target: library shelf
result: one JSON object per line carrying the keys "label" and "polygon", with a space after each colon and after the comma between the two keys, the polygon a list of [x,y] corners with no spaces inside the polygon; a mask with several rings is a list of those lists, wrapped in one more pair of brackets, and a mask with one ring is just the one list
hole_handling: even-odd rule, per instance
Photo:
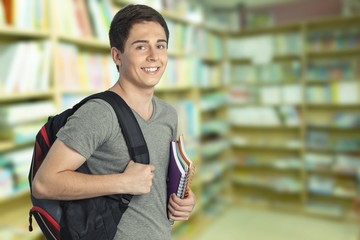
{"label": "library shelf", "polygon": [[360,108],[360,103],[345,104],[335,103],[307,103],[306,107],[309,109],[321,109],[319,108],[326,109],[332,109],[337,110],[346,109],[355,110]]}
{"label": "library shelf", "polygon": [[94,37],[87,37],[83,38],[70,36],[63,35],[59,35],[58,37],[58,41],[61,42],[72,44],[73,44],[82,48],[89,49],[93,49],[101,51],[106,51],[110,52],[109,45],[109,43]]}
{"label": "library shelf", "polygon": [[46,91],[36,91],[32,92],[16,93],[6,93],[0,94],[0,103],[5,103],[20,102],[37,99],[50,99],[52,98],[54,94],[54,90],[50,90]]}
{"label": "library shelf", "polygon": [[262,170],[274,172],[285,172],[283,173],[292,172],[300,172],[301,168],[299,167],[286,166],[282,166],[278,164],[274,163],[239,163],[235,165],[238,167],[240,167],[245,170],[247,169],[252,170]]}
{"label": "library shelf", "polygon": [[326,194],[314,192],[309,192],[308,194],[315,197],[321,196],[320,197],[326,198],[331,201],[331,200],[346,201],[352,201],[356,198],[357,194],[355,193],[336,193],[326,193]]}
{"label": "library shelf", "polygon": [[[286,46],[286,43],[293,42],[292,46],[300,46],[297,52],[274,45],[274,53],[265,64],[280,64],[297,61],[300,71],[295,76],[299,77],[294,81],[289,81],[287,76],[279,82],[265,82],[256,74],[261,68],[256,64],[257,58],[241,56],[234,56],[230,47],[227,59],[232,67],[242,70],[232,73],[230,87],[239,88],[234,94],[229,105],[230,109],[242,108],[249,111],[255,106],[272,107],[280,107],[287,103],[260,105],[259,94],[262,88],[272,88],[289,84],[298,84],[302,98],[296,103],[288,104],[298,110],[300,117],[299,126],[289,127],[284,124],[271,127],[259,125],[259,123],[237,121],[242,124],[230,124],[230,131],[234,140],[233,147],[234,152],[242,162],[236,165],[236,174],[255,174],[259,171],[269,173],[278,172],[272,168],[272,160],[290,156],[300,160],[300,168],[294,172],[299,174],[298,180],[306,184],[313,175],[329,177],[335,181],[335,187],[339,189],[349,186],[351,193],[358,184],[356,173],[343,169],[339,170],[334,168],[317,170],[307,168],[306,164],[309,159],[327,157],[340,162],[346,167],[348,161],[349,167],[360,153],[354,149],[339,149],[345,141],[351,141],[354,145],[360,138],[357,126],[344,122],[343,116],[347,114],[354,118],[360,107],[360,91],[354,90],[355,97],[348,100],[341,90],[352,85],[360,90],[359,81],[359,72],[355,70],[351,71],[349,69],[358,69],[359,59],[359,45],[354,45],[360,34],[358,28],[359,17],[345,17],[343,18],[333,18],[287,25],[245,30],[239,33],[228,33],[228,45],[238,38],[240,44],[244,42],[250,44],[245,40],[259,37],[272,38],[275,44],[279,35],[288,36],[289,40],[282,40],[280,46]],[[340,198],[345,212],[339,212],[336,219],[341,219],[347,212],[353,209],[351,202],[357,195],[341,193],[333,197],[323,197],[319,199],[308,192],[308,185],[299,191],[301,196],[298,200],[299,212],[306,213],[307,203],[317,200],[319,204],[326,205],[333,202],[333,198]],[[327,134],[339,147],[329,146],[323,149],[317,149],[307,144],[309,136]],[[283,140],[287,135],[293,139],[296,135],[300,140],[297,148],[292,148],[274,146],[278,138]],[[310,88],[326,88],[321,94],[337,94],[331,100],[311,98],[306,95]],[[244,186],[236,186],[240,192],[239,199],[245,199],[252,196],[252,192],[244,191]],[[271,197],[266,194],[259,196],[255,194],[263,203],[271,203]],[[264,132],[263,142],[267,139],[266,145],[258,144],[259,138],[258,132]],[[333,66],[343,66],[336,72]],[[297,135],[284,134],[284,132],[292,132]],[[343,127],[335,124],[348,124]],[[336,61],[342,61],[341,64],[336,65]],[[246,77],[240,79],[241,73]],[[327,66],[327,61],[332,62]],[[241,96],[237,101],[236,96]]]}
{"label": "library shelf", "polygon": [[357,26],[359,21],[360,21],[360,16],[350,16],[346,17],[328,17],[330,18],[314,21],[310,21],[305,24],[307,29],[319,30],[323,30],[325,29],[329,30],[336,29],[347,28],[350,26]]}
{"label": "library shelf", "polygon": [[50,36],[50,32],[47,30],[24,30],[20,29],[10,26],[1,26],[0,29],[0,34],[3,40],[8,39],[24,39],[28,40],[41,39],[48,39]]}
{"label": "library shelf", "polygon": [[247,125],[231,124],[231,127],[241,130],[244,129],[249,130],[253,129],[254,130],[275,131],[296,131],[300,129],[301,127],[300,125],[296,126],[280,125],[269,126],[265,125]]}
{"label": "library shelf", "polygon": [[346,126],[336,125],[324,123],[325,124],[317,124],[319,125],[309,124],[305,127],[311,129],[316,129],[332,131],[345,131],[343,132],[350,131],[360,131],[360,126],[353,126],[355,127],[350,126]]}
{"label": "library shelf", "polygon": [[2,140],[1,142],[0,140],[0,152],[4,152],[15,148],[16,147],[16,143],[15,145],[12,141],[6,141]]}
{"label": "library shelf", "polygon": [[357,48],[340,49],[336,49],[332,50],[332,49],[325,51],[320,50],[318,51],[310,51],[306,53],[306,54],[308,58],[317,59],[336,58],[356,57],[358,57],[360,54],[360,47],[355,47]]}
{"label": "library shelf", "polygon": [[159,94],[164,93],[171,93],[171,92],[176,94],[177,93],[183,93],[192,91],[192,87],[190,86],[184,86],[176,87],[178,86],[174,87],[165,86],[163,87],[159,87],[155,89],[155,92]]}
{"label": "library shelf", "polygon": [[11,140],[0,140],[0,154],[14,150],[20,149],[22,148],[29,147],[33,145],[33,141],[20,144],[18,144]]}
{"label": "library shelf", "polygon": [[233,144],[233,146],[235,149],[247,151],[245,150],[253,150],[272,151],[276,151],[295,152],[300,152],[302,148],[298,147],[287,147],[282,144],[277,145],[273,145],[255,144],[247,144],[241,145],[237,144]]}
{"label": "library shelf", "polygon": [[282,197],[282,195],[293,196],[298,196],[302,193],[301,192],[300,190],[288,190],[278,189],[275,187],[271,186],[270,187],[268,183],[262,183],[243,181],[239,180],[235,178],[233,181],[234,184],[239,186],[243,186],[249,188],[255,188],[252,190],[259,191],[264,191],[263,193],[267,192],[266,191],[277,195],[278,197]]}
{"label": "library shelf", "polygon": [[344,177],[353,178],[355,178],[357,175],[357,170],[352,168],[344,169],[338,168],[340,169],[338,169],[334,167],[330,168],[322,167],[324,168],[318,167],[320,168],[307,168],[307,171],[310,173],[315,173],[327,175],[336,175]]}
{"label": "library shelf", "polygon": [[245,37],[255,36],[267,34],[280,34],[288,32],[296,32],[301,31],[302,25],[303,24],[282,24],[284,25],[280,25],[269,27],[260,28],[252,29],[246,29],[242,30],[239,32],[231,32],[227,33],[227,36],[230,37],[242,38]]}

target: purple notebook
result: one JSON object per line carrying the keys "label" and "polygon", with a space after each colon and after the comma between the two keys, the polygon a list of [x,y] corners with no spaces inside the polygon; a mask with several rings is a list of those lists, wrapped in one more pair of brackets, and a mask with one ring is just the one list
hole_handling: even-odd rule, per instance
{"label": "purple notebook", "polygon": [[186,173],[182,166],[178,157],[176,142],[172,141],[170,147],[170,156],[168,170],[167,194],[168,199],[172,193],[176,193],[178,197],[182,196],[185,189],[186,181]]}

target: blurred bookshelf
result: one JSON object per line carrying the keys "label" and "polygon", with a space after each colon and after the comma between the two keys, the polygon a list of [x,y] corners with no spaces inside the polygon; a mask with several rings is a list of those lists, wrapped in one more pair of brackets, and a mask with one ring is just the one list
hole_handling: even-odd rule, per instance
{"label": "blurred bookshelf", "polygon": [[309,23],[306,27],[307,34],[305,40],[307,48],[305,52],[307,73],[305,77],[304,85],[306,101],[305,106],[306,117],[305,128],[305,145],[304,164],[306,172],[307,188],[305,207],[306,211],[312,213],[323,213],[329,210],[330,215],[342,218],[350,218],[354,216],[353,203],[358,196],[359,187],[358,174],[360,155],[358,150],[360,145],[359,122],[360,87],[359,56],[359,46],[360,32],[356,24],[360,19],[359,17],[351,17],[346,19],[338,20],[321,21],[314,23]]}
{"label": "blurred bookshelf", "polygon": [[[304,194],[302,154],[303,150],[303,107],[302,88],[303,56],[302,27],[299,23],[276,27],[268,27],[261,29],[252,29],[230,34],[227,41],[228,57],[231,64],[230,112],[231,139],[234,156],[236,156],[235,173],[233,174],[234,194],[241,205],[297,211],[301,208]],[[238,45],[237,51],[232,50]]]}
{"label": "blurred bookshelf", "polygon": [[237,167],[233,179],[240,204],[277,209],[283,208],[306,214],[337,219],[355,221],[356,215],[353,203],[358,196],[359,140],[359,105],[360,101],[359,46],[360,32],[357,26],[360,17],[347,17],[256,29],[252,29],[230,34],[227,41],[228,47],[228,58],[231,64],[230,113],[229,117],[232,141]]}
{"label": "blurred bookshelf", "polygon": [[[166,19],[170,30],[169,60],[166,72],[154,93],[173,105],[177,110],[179,117],[179,134],[183,134],[188,152],[196,167],[192,187],[197,197],[197,205],[189,221],[175,224],[173,234],[176,239],[192,239],[230,204],[290,211],[294,213],[345,220],[354,220],[353,203],[359,192],[360,136],[360,44],[359,17],[333,18],[323,20],[248,29],[224,26],[205,15],[195,1],[163,1],[150,0],[142,2],[158,9]],[[109,88],[117,79],[117,72],[110,57],[106,30],[114,13],[123,6],[136,1],[108,0],[65,0],[61,1],[39,0],[30,0],[19,7],[18,0],[0,1],[5,14],[0,24],[0,184],[0,228],[9,230],[7,234],[26,234],[30,202],[27,178],[35,135],[47,116],[68,108],[87,95]],[[37,229],[30,239],[41,239],[41,233]],[[27,9],[32,9],[30,14],[20,14]]]}
{"label": "blurred bookshelf", "polygon": [[[34,239],[42,238],[38,228],[33,235],[27,233],[28,211],[31,207],[27,178],[35,135],[48,116],[67,108],[89,94],[109,88],[117,79],[117,72],[109,53],[107,30],[114,13],[123,6],[133,2],[129,1],[65,0],[61,2],[45,0],[32,0],[21,6],[17,0],[0,2],[5,14],[0,29],[1,40],[0,45],[1,72],[0,103],[0,171],[1,190],[0,195],[1,228],[7,231],[6,239],[21,233]],[[169,0],[165,7],[159,9],[165,17],[174,40],[169,42],[169,63],[161,82],[157,87],[155,94],[171,103],[177,110],[179,117],[178,133],[184,135],[188,152],[196,166],[196,173],[192,185],[197,196],[201,196],[190,223],[177,223],[174,227],[174,236],[179,237],[185,228],[186,235],[197,233],[198,229],[188,230],[193,223],[202,219],[206,209],[212,209],[215,204],[219,205],[222,201],[214,199],[225,186],[229,189],[229,182],[223,181],[221,185],[214,187],[210,183],[214,183],[223,178],[228,169],[224,152],[229,151],[231,145],[225,141],[227,129],[221,126],[227,123],[226,110],[226,91],[223,80],[223,34],[201,23],[200,14],[173,3]],[[206,157],[214,159],[206,163],[202,160],[207,148],[216,146],[218,150],[211,156]],[[207,130],[200,130],[201,122],[207,120]],[[177,11],[177,6],[189,13],[181,16]],[[151,5],[160,7],[160,1],[152,1]],[[30,14],[20,14],[30,8]],[[18,203],[21,207],[14,207],[12,203]],[[19,66],[23,66],[23,71],[19,71]],[[205,182],[208,190],[204,191]],[[206,148],[201,146],[206,142]],[[217,160],[223,160],[220,165]],[[217,174],[211,176],[215,170]]]}

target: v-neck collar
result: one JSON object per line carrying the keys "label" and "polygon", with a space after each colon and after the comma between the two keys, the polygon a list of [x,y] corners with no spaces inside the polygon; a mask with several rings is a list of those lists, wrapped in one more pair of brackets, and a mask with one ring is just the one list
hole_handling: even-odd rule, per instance
{"label": "v-neck collar", "polygon": [[135,115],[137,120],[142,122],[146,124],[150,124],[153,120],[155,117],[156,112],[157,110],[156,106],[156,102],[154,98],[154,96],[151,101],[153,105],[153,109],[151,117],[147,120],[146,120],[139,114],[133,109],[131,108],[134,114]]}

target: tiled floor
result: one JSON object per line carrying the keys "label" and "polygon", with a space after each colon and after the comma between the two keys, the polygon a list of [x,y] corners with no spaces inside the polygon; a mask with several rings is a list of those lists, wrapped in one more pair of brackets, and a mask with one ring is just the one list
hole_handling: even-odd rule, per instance
{"label": "tiled floor", "polygon": [[195,238],[198,240],[358,240],[357,236],[359,232],[357,224],[341,223],[334,221],[315,218],[299,215],[262,210],[253,209],[229,208],[219,219],[211,223],[201,235]]}

